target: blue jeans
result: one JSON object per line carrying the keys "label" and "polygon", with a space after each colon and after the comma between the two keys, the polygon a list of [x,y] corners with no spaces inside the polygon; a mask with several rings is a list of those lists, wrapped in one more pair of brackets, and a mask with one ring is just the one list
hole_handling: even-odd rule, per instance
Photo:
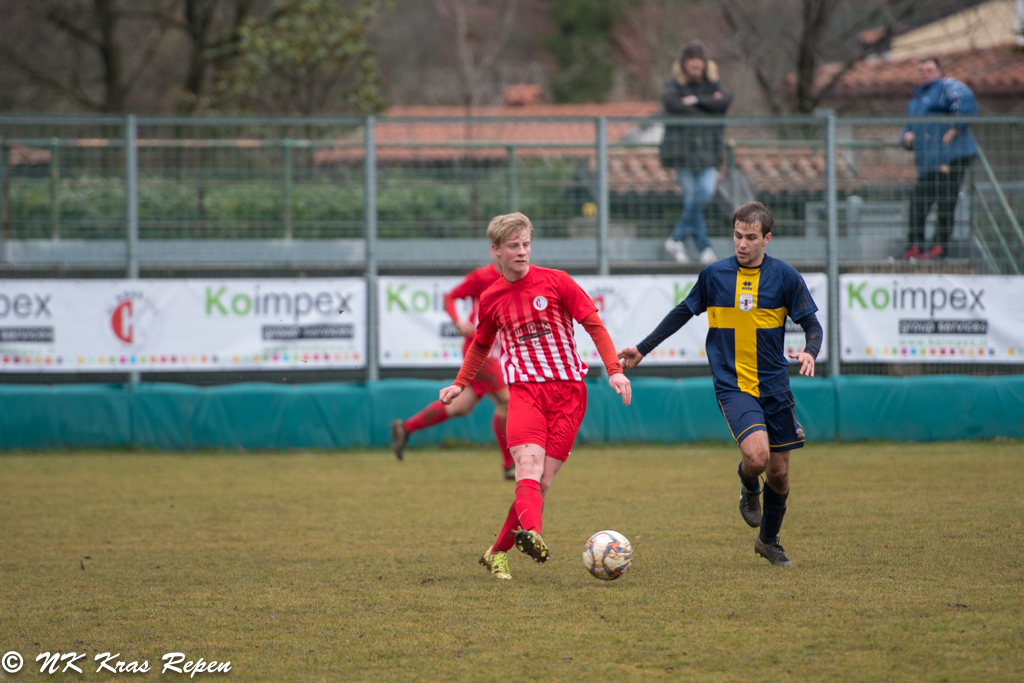
{"label": "blue jeans", "polygon": [[693,235],[698,252],[711,247],[707,234],[704,212],[716,189],[718,169],[712,167],[699,170],[683,169],[676,169],[683,196],[683,211],[672,232],[671,239],[682,243],[688,236]]}

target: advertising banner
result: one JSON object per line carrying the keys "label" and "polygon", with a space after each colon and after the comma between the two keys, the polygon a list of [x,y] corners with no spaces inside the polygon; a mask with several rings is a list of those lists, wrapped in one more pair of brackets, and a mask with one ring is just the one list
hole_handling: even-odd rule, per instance
{"label": "advertising banner", "polygon": [[842,360],[849,362],[889,362],[1024,363],[1024,320],[1021,316],[1024,278],[1005,276],[919,275],[850,275],[840,277],[840,320]]}
{"label": "advertising banner", "polygon": [[[381,367],[460,367],[462,360],[463,338],[456,329],[444,306],[444,295],[462,281],[461,277],[380,277],[378,281],[379,337],[379,363]],[[456,307],[463,320],[469,315],[469,300],[456,302]]]}
{"label": "advertising banner", "polygon": [[[444,294],[462,281],[457,277],[384,277],[379,279],[380,330],[380,363],[382,367],[458,367],[461,363],[462,339],[444,309]],[[685,298],[698,279],[695,275],[579,276],[574,278],[592,298],[617,348],[634,345],[651,332],[668,312]],[[706,365],[704,344],[708,329],[707,316],[703,315],[692,320],[662,344],[644,360],[644,365]],[[804,276],[812,296],[819,307],[818,318],[824,328],[827,321],[827,287],[825,274],[813,273]],[[600,364],[600,358],[590,336],[577,324],[576,339],[580,355],[588,365]],[[803,330],[787,319],[786,353],[801,351],[804,346]],[[457,306],[461,316],[468,314],[468,301],[459,301]],[[819,361],[826,357],[826,341],[818,357]]]}
{"label": "advertising banner", "polygon": [[5,372],[190,371],[289,368],[358,368],[366,366],[366,286],[362,278],[337,279],[219,280],[0,280],[0,366]]}

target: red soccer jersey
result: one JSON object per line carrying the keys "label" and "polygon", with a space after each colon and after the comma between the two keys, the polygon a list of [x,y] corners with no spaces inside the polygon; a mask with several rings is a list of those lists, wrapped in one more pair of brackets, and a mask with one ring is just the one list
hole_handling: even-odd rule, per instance
{"label": "red soccer jersey", "polygon": [[[445,295],[445,308],[454,321],[458,318],[454,303],[458,299],[471,298],[471,309],[467,320],[475,326],[478,324],[479,316],[480,298],[484,291],[501,278],[500,274],[491,262],[472,271],[454,288]],[[462,351],[464,356],[472,342],[473,336],[465,337]]]}
{"label": "red soccer jersey", "polygon": [[502,278],[485,291],[481,298],[476,341],[488,347],[500,333],[501,347],[501,364],[506,383],[569,380],[581,381],[589,368],[577,354],[574,336],[574,320],[579,321],[597,310],[591,299],[581,287],[565,272],[531,265],[526,276],[514,283]]}

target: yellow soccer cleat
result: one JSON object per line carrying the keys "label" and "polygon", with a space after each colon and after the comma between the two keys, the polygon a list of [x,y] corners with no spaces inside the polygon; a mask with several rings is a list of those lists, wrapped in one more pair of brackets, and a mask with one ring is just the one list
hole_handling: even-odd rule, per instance
{"label": "yellow soccer cleat", "polygon": [[479,563],[489,570],[493,578],[500,580],[511,580],[507,554],[504,552],[494,552],[492,548],[489,548],[480,559]]}

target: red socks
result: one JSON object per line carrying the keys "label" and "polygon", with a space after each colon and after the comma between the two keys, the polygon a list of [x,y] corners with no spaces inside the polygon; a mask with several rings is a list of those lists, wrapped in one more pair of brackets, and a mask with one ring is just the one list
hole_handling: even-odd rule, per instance
{"label": "red socks", "polygon": [[492,548],[493,552],[508,552],[514,545],[514,538],[515,532],[519,527],[519,520],[516,511],[515,503],[513,503],[509,510],[507,517]]}
{"label": "red socks", "polygon": [[506,433],[507,421],[507,417],[500,417],[496,414],[492,416],[492,428],[503,457],[503,465],[506,470],[515,464],[508,446]]}
{"label": "red socks", "polygon": [[541,532],[543,507],[543,498],[539,482],[529,479],[522,479],[517,482],[516,486],[514,507],[523,530]]}
{"label": "red socks", "polygon": [[421,411],[412,417],[404,421],[403,426],[406,432],[411,433],[444,422],[448,417],[445,406],[439,401],[435,401],[427,406]]}
{"label": "red socks", "polygon": [[529,479],[524,479],[517,482],[516,489],[515,501],[510,508],[506,519],[491,550],[497,552],[506,552],[514,546],[515,536],[515,531],[519,528],[541,532],[542,522],[543,498],[539,483]]}

